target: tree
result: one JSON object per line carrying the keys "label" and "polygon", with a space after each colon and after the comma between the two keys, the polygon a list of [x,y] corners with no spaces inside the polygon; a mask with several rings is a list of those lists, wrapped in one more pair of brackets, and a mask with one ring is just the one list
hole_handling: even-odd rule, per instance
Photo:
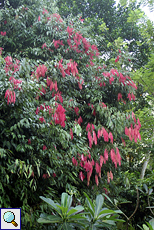
{"label": "tree", "polygon": [[[113,65],[113,58],[119,47],[123,54],[123,62],[120,63],[122,67],[128,69],[128,67],[133,70],[131,73],[132,79],[134,79],[138,86],[138,90],[136,94],[137,99],[133,105],[133,112],[140,118],[142,126],[141,131],[142,141],[137,144],[139,145],[127,144],[125,156],[126,156],[127,162],[123,163],[122,167],[115,183],[116,186],[111,188],[114,192],[113,196],[115,197],[115,190],[121,186],[121,190],[117,195],[118,199],[123,192],[123,199],[127,194],[129,198],[131,192],[124,191],[124,185],[129,188],[131,183],[134,187],[142,181],[137,182],[139,178],[145,178],[150,186],[153,179],[153,172],[151,175],[151,179],[148,180],[149,175],[153,168],[152,158],[153,154],[153,83],[152,85],[153,77],[153,23],[146,19],[144,14],[140,7],[142,2],[139,3],[130,1],[120,1],[116,11],[116,8],[110,5],[107,12],[111,12],[109,17],[104,20],[106,15],[103,11],[97,10],[98,8],[95,3],[91,4],[92,0],[87,3],[83,2],[78,5],[78,1],[68,2],[64,5],[59,1],[60,13],[65,16],[71,12],[75,15],[79,13],[81,14],[87,24],[91,23],[92,36],[94,35],[98,42],[99,51],[105,51],[101,53],[105,61],[108,58],[108,67]],[[86,7],[80,8],[85,4],[89,7],[89,11],[85,11]],[[134,197],[131,197],[136,200],[136,191]],[[147,174],[144,173],[147,168]],[[128,64],[128,60],[130,61],[130,65]],[[132,108],[128,108],[129,112]],[[132,175],[134,175],[134,179],[132,179]],[[100,3],[101,6],[102,1]],[[104,5],[106,5],[104,1]],[[121,195],[120,199],[122,199]]]}
{"label": "tree", "polygon": [[[116,8],[116,1],[101,1],[99,0],[95,1],[91,0],[85,1],[64,1],[58,0],[57,2],[59,9],[60,15],[66,17],[71,14],[75,16],[80,14],[84,20],[85,25],[91,26],[89,32],[93,38],[98,39],[98,47],[100,52],[104,52],[108,53],[110,58],[114,57],[115,53],[119,47],[113,42],[119,37],[127,43],[129,54],[131,58],[133,64],[133,68],[137,69],[144,65],[148,60],[149,48],[143,37],[140,32],[137,22],[141,17],[144,13],[141,11],[139,3],[133,1],[128,4],[125,1],[124,3],[120,2]],[[111,46],[108,45],[111,44]]]}
{"label": "tree", "polygon": [[[90,37],[80,17],[62,19],[60,15],[56,13],[54,4],[43,0],[35,12],[33,4],[28,7],[23,5],[15,8],[5,6],[1,11],[1,33],[0,38],[1,56],[0,60],[1,82],[1,105],[0,109],[1,121],[0,147],[2,164],[1,171],[1,207],[24,207],[28,205],[32,206],[39,202],[39,195],[43,195],[49,186],[53,193],[65,191],[67,185],[77,186],[80,191],[87,189],[87,184],[91,190],[93,185],[104,187],[104,180],[109,183],[112,179],[123,157],[123,145],[128,138],[136,142],[140,137],[139,131],[141,126],[140,122],[132,112],[125,112],[127,108],[131,109],[137,87],[131,79],[127,70],[121,68],[125,53],[118,51],[112,63],[112,68],[107,67],[103,61],[93,38]],[[13,195],[15,200],[10,200]]]}

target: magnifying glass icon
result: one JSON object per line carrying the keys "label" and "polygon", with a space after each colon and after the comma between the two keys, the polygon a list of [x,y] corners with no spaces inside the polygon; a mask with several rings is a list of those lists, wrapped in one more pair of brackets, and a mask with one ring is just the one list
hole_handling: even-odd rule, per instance
{"label": "magnifying glass icon", "polygon": [[15,221],[15,216],[13,212],[9,211],[8,211],[4,213],[3,217],[4,221],[8,223],[12,223],[16,228],[18,225]]}

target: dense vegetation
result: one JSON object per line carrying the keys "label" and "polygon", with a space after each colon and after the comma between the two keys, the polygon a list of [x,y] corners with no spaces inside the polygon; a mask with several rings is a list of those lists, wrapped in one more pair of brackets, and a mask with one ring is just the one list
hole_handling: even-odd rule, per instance
{"label": "dense vegetation", "polygon": [[[68,199],[68,206],[71,206],[70,198],[65,192],[73,196],[72,206],[80,204],[85,208],[80,207],[78,211],[89,208],[92,216],[93,206],[90,201],[96,199],[96,206],[101,202],[100,210],[104,204],[109,209],[122,209],[121,215],[110,219],[102,219],[104,229],[137,229],[137,225],[145,224],[153,213],[151,209],[147,209],[151,204],[153,181],[153,89],[152,85],[153,77],[154,49],[153,44],[154,32],[152,23],[148,20],[138,22],[143,16],[138,4],[132,3],[128,6],[121,4],[116,9],[114,1],[103,2],[106,7],[103,11],[100,1],[71,1],[67,2],[59,1],[55,2],[38,0],[22,1],[9,0],[2,3],[0,11],[0,151],[1,172],[0,177],[0,207],[22,208],[22,229],[57,229],[56,226],[40,225],[37,221],[41,212],[51,212],[38,196],[49,197],[59,202],[62,192],[61,211],[65,206],[65,200]],[[108,197],[104,203],[104,199],[100,194],[106,193]],[[115,218],[119,220],[123,219],[126,223],[120,222],[116,224]],[[55,206],[55,202],[51,201],[53,209],[59,211]],[[95,227],[101,229],[99,221]],[[85,204],[85,196],[88,200]],[[91,219],[91,223],[95,220]]]}

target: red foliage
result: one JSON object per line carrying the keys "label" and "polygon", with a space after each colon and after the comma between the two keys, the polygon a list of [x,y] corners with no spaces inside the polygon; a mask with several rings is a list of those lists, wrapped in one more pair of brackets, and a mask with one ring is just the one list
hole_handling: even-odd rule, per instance
{"label": "red foliage", "polygon": [[43,116],[42,116],[38,119],[42,122],[40,123],[46,122]]}
{"label": "red foliage", "polygon": [[58,104],[58,106],[53,117],[53,118],[55,122],[55,124],[59,124],[63,127],[65,127],[65,119],[66,121],[65,114],[65,109],[61,106],[63,105]]}
{"label": "red foliage", "polygon": [[79,173],[79,178],[83,181],[85,177],[82,171]]}
{"label": "red foliage", "polygon": [[39,77],[42,77],[40,76],[45,77],[45,73],[47,72],[47,67],[43,64],[44,65],[39,65],[36,70],[36,76],[38,81]]}
{"label": "red foliage", "polygon": [[2,32],[0,32],[1,36],[6,36],[6,31],[4,32],[0,31]]}
{"label": "red foliage", "polygon": [[11,103],[10,104],[12,103],[15,104],[16,99],[16,95],[15,92],[9,89],[7,89],[5,93],[5,98],[7,98],[7,104]]}
{"label": "red foliage", "polygon": [[73,157],[72,160],[73,165],[77,166],[78,164],[77,160]]}
{"label": "red foliage", "polygon": [[77,107],[75,107],[74,110],[77,116],[79,116],[79,112],[78,114],[79,111],[79,108]]}
{"label": "red foliage", "polygon": [[73,139],[73,132],[71,128],[70,130],[70,134],[72,141]]}
{"label": "red foliage", "polygon": [[43,150],[46,150],[47,148],[44,144],[43,146]]}

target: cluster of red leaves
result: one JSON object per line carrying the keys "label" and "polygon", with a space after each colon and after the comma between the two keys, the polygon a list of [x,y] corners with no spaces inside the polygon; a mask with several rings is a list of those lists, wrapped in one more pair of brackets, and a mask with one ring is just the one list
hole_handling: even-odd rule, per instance
{"label": "cluster of red leaves", "polygon": [[[55,122],[55,124],[59,124],[63,127],[65,127],[65,119],[66,121],[65,114],[65,110],[62,105],[56,103],[57,108],[56,109],[54,113],[54,109],[50,106],[46,106],[44,102],[44,105],[40,105],[40,107],[37,107],[37,108],[35,112],[37,115],[41,112],[39,111],[49,111],[49,115],[52,114],[52,117]],[[41,123],[46,122],[43,116],[42,115],[39,119]],[[52,119],[51,122],[50,124],[52,124]]]}
{"label": "cluster of red leaves", "polygon": [[[89,186],[91,176],[93,171],[93,167],[95,166],[95,180],[97,187],[99,183],[99,182],[98,178],[100,177],[101,179],[101,170],[103,163],[105,164],[108,159],[108,153],[106,149],[105,148],[104,155],[103,157],[101,154],[99,162],[97,161],[95,162],[92,158],[91,160],[91,156],[90,151],[88,155],[89,156],[85,156],[82,154],[83,155],[78,154],[78,161],[73,156],[72,161],[73,165],[76,166],[78,165],[83,168],[83,169],[87,174],[87,186]],[[85,176],[83,172],[84,171],[80,171],[79,176],[79,178],[83,181],[85,177]],[[109,179],[109,178],[113,179],[113,175],[111,171],[110,172],[109,176],[107,173],[108,179],[108,183],[110,182]],[[116,157],[118,158],[117,155]],[[79,161],[79,163],[77,162]]]}
{"label": "cluster of red leaves", "polygon": [[[111,179],[112,181],[113,179],[113,175],[112,171],[108,172],[107,173],[107,180],[109,184]],[[105,194],[107,194],[106,191]],[[104,190],[105,190],[105,189],[104,188]]]}
{"label": "cluster of red leaves", "polygon": [[[46,86],[45,89],[42,85],[39,89],[40,93],[38,94],[41,96],[46,94]],[[39,96],[37,96],[36,99],[39,99]]]}
{"label": "cluster of red leaves", "polygon": [[82,23],[84,20],[85,19],[82,19],[81,15],[79,19]]}
{"label": "cluster of red leaves", "polygon": [[[65,110],[62,105],[58,104],[56,104],[57,108],[56,108],[55,113],[53,108],[50,107],[52,106],[46,106],[44,102],[44,105],[40,105],[40,107],[37,107],[36,111],[34,112],[38,115],[40,112],[41,111],[49,111],[49,115],[52,114],[52,118],[55,122],[55,124],[59,124],[63,127],[65,127],[65,119],[66,121],[65,114]],[[40,116],[39,119],[41,123],[46,122],[43,116]],[[51,125],[52,123],[52,119],[50,123]]]}
{"label": "cluster of red leaves", "polygon": [[[52,112],[52,117],[55,122],[55,124],[59,124],[63,127],[65,127],[65,110],[62,105],[56,103],[57,108],[56,109],[54,115],[53,113],[53,109],[49,106],[45,106],[45,103],[44,106],[37,107],[36,112],[34,113],[38,114],[41,110],[45,110],[44,109],[49,111],[49,116]],[[59,100],[62,104],[63,103],[63,99],[61,95],[61,92],[58,91],[57,82],[58,81],[53,82],[51,78],[47,77],[47,87],[45,88],[49,87],[51,92],[54,89],[57,93],[52,92],[52,96],[55,97],[55,101]],[[45,77],[45,73],[47,72],[47,67],[44,65],[39,65],[36,70],[36,71],[35,75],[38,81],[40,77]],[[41,123],[46,122],[44,117],[42,115],[39,119]],[[44,95],[46,92],[46,91],[43,86],[39,89]],[[51,123],[49,124],[52,124],[52,120]]]}
{"label": "cluster of red leaves", "polygon": [[71,128],[70,130],[70,134],[72,141],[73,139],[73,132]]}
{"label": "cluster of red leaves", "polygon": [[90,107],[93,111],[93,115],[96,116],[96,112],[94,108],[93,104],[88,103],[88,107],[89,105]]}
{"label": "cluster of red leaves", "polygon": [[[49,20],[51,20],[51,18],[55,19],[55,21],[59,23],[63,23],[63,20],[59,14],[55,13],[49,16],[47,16],[45,15],[50,13],[45,9],[44,8],[42,14],[46,16],[45,17],[48,23]],[[39,16],[38,19],[38,21],[41,21],[41,16]]]}
{"label": "cluster of red leaves", "polygon": [[0,32],[1,36],[6,36],[6,31],[4,32],[0,31],[2,32]]}
{"label": "cluster of red leaves", "polygon": [[77,116],[79,116],[79,112],[78,114],[79,111],[79,108],[77,107],[75,107],[74,110]]}
{"label": "cluster of red leaves", "polygon": [[59,100],[62,104],[63,103],[63,99],[61,95],[61,92],[58,91],[56,94],[53,92],[52,94],[53,98],[55,96],[55,101]]}
{"label": "cluster of red leaves", "polygon": [[[48,173],[46,173],[42,175],[42,178],[46,179],[50,177]],[[55,172],[54,174],[53,172],[52,177],[54,177],[55,179],[56,176]]]}
{"label": "cluster of red leaves", "polygon": [[58,22],[63,23],[63,20],[59,14],[55,13],[50,16],[54,18],[55,18],[56,22],[57,22],[60,23]]}
{"label": "cluster of red leaves", "polygon": [[40,77],[45,77],[45,73],[47,72],[47,67],[43,64],[44,65],[39,65],[36,70],[36,77],[38,81]]}
{"label": "cluster of red leaves", "polygon": [[127,101],[123,100],[122,95],[121,93],[118,93],[118,100],[119,102],[121,98],[121,101],[125,104],[127,103],[125,102]]}
{"label": "cluster of red leaves", "polygon": [[47,47],[46,43],[44,43],[41,48],[44,49],[42,48]]}
{"label": "cluster of red leaves", "polygon": [[97,144],[97,138],[96,134],[94,130],[95,128],[93,124],[88,123],[88,124],[86,128],[87,133],[88,132],[89,146],[91,149],[92,147],[93,142],[94,142],[96,146]]}
{"label": "cluster of red leaves", "polygon": [[58,91],[57,82],[58,81],[53,82],[52,79],[51,80],[48,76],[47,79],[47,86],[50,87],[50,91],[52,91],[54,88],[57,93],[53,92],[52,95],[53,98],[55,95],[55,101],[59,100],[62,104],[63,103],[63,99],[61,95],[61,92]]}
{"label": "cluster of red leaves", "polygon": [[8,72],[12,74],[13,75],[18,71],[19,71],[20,66],[19,62],[20,64],[20,61],[16,59],[16,63],[14,64],[12,60],[12,57],[11,56],[7,56],[4,60],[5,60],[5,68],[4,69],[7,75],[8,75]]}
{"label": "cluster of red leaves", "polygon": [[22,7],[22,10],[28,10],[28,8],[26,7]]}
{"label": "cluster of red leaves", "polygon": [[67,73],[69,75],[72,73],[73,76],[76,77],[78,73],[77,64],[74,60],[74,62],[72,62],[72,58],[68,64],[67,62],[67,66],[65,69],[63,65],[62,66],[63,59],[61,59],[58,64],[59,64],[59,65],[55,67],[59,67],[58,68],[62,74],[63,77],[65,77]]}
{"label": "cluster of red leaves", "polygon": [[46,48],[48,50],[52,52],[55,52],[52,50],[48,47],[47,48],[47,44],[45,42],[41,47],[42,49]]}
{"label": "cluster of red leaves", "polygon": [[110,138],[111,143],[113,144],[113,136],[111,132],[108,133],[103,126],[100,130],[99,128],[98,131],[97,137],[100,138],[103,134],[104,141],[107,142],[108,142]]}
{"label": "cluster of red leaves", "polygon": [[[75,119],[75,122],[79,124],[80,126],[83,121],[82,117],[81,116],[77,119],[79,120]],[[72,108],[75,112],[78,117],[79,115],[79,108],[77,107],[73,108],[75,109]],[[71,108],[71,107],[70,106],[70,108]]]}
{"label": "cluster of red leaves", "polygon": [[42,105],[41,104],[39,108],[38,106],[35,112],[37,116],[38,115],[40,111],[49,111],[49,115],[53,112],[53,108],[52,110],[51,106],[46,106],[45,103]]}
{"label": "cluster of red leaves", "polygon": [[16,99],[16,95],[14,91],[9,89],[7,89],[5,93],[5,98],[7,98],[7,104],[11,103],[10,104],[12,103],[15,104]]}
{"label": "cluster of red leaves", "polygon": [[77,121],[77,122],[80,126],[83,121],[82,117],[80,116]]}
{"label": "cluster of red leaves", "polygon": [[67,63],[67,68],[65,69],[65,73],[69,75],[70,75],[71,72],[72,74],[75,78],[78,74],[77,64],[74,60],[74,63],[71,58],[69,63]]}
{"label": "cluster of red leaves", "polygon": [[[79,108],[77,107],[74,108],[70,106],[68,107],[72,109],[71,110],[75,112],[78,117],[79,115]],[[75,119],[75,122],[79,124],[80,126],[83,121],[81,116],[77,119],[79,120]],[[69,100],[70,102],[74,100],[72,99]]]}
{"label": "cluster of red leaves", "polygon": [[132,98],[135,102],[135,95],[133,93],[129,93],[128,96],[128,97],[131,102]]}
{"label": "cluster of red leaves", "polygon": [[59,48],[59,44],[60,45],[64,46],[63,41],[57,40],[53,40],[54,46],[57,50]]}
{"label": "cluster of red leaves", "polygon": [[9,80],[12,84],[14,87],[14,89],[19,89],[20,91],[21,87],[18,86],[22,83],[22,80],[15,79],[12,75],[9,79]]}
{"label": "cluster of red leaves", "polygon": [[100,77],[95,76],[96,82],[97,80],[100,87],[105,86],[106,86],[105,82],[102,82],[102,78]]}
{"label": "cluster of red leaves", "polygon": [[[141,127],[141,125],[139,119],[137,120],[137,124],[134,125],[134,128],[132,123],[131,126],[129,128],[125,127],[125,136],[126,134],[129,138],[131,142],[134,138],[134,140],[137,144],[137,139],[141,140],[141,136],[139,132],[139,131]],[[136,120],[134,116],[134,121],[136,124]]]}
{"label": "cluster of red leaves", "polygon": [[118,77],[119,79],[119,83],[122,83],[125,87],[126,83],[127,85],[131,85],[133,88],[137,89],[137,87],[134,82],[133,82],[129,76],[123,76],[123,74],[118,72],[116,69],[111,69],[110,72],[105,71],[105,72],[102,73],[105,78],[109,78],[109,83],[112,84],[112,81],[113,83],[115,77]]}
{"label": "cluster of red leaves", "polygon": [[[133,82],[129,76],[123,76],[123,74],[118,72],[116,69],[111,69],[110,72],[106,72],[108,71],[102,73],[104,77],[109,79],[109,84],[112,84],[113,80],[114,82],[115,77],[117,78],[118,76],[119,80],[119,83],[123,84],[125,87],[126,83],[129,87],[129,85],[133,88],[137,89],[137,87],[134,82]],[[100,86],[101,87],[106,85],[103,79],[103,81],[104,82],[101,81],[102,79],[97,77],[94,78],[99,81],[98,82],[98,83]],[[135,100],[135,96],[134,94],[129,92],[127,98],[129,98],[130,102],[132,100]],[[127,103],[123,100],[122,95],[121,93],[118,93],[118,102],[121,98],[121,101],[125,104]]]}
{"label": "cluster of red leaves", "polygon": [[44,8],[43,7],[43,12],[41,13],[45,14],[48,14],[49,12]]}
{"label": "cluster of red leaves", "polygon": [[104,102],[100,102],[99,105],[103,108],[107,108],[107,107]]}
{"label": "cluster of red leaves", "polygon": [[[74,28],[71,28],[68,26],[66,31],[68,32],[69,38],[68,37],[67,42],[70,48],[74,50],[78,53],[82,53],[84,52],[88,57],[89,55],[90,59],[89,61],[91,66],[92,66],[95,64],[91,61],[93,60],[93,56],[99,56],[99,53],[96,45],[91,45],[90,42],[88,42],[86,38],[84,38],[80,32],[76,32],[75,33]],[[83,52],[82,47],[83,45],[84,50]]]}
{"label": "cluster of red leaves", "polygon": [[[18,89],[21,90],[21,87],[20,86],[22,82],[22,80],[15,79],[12,75],[9,79],[9,80],[11,84],[11,88],[7,89],[5,93],[5,98],[7,98],[7,104],[11,103],[15,104],[16,99],[16,95],[14,89]],[[8,56],[4,59],[5,61],[5,65],[4,69],[7,76],[9,76],[9,74],[14,75],[18,70],[19,72],[20,65],[19,63],[20,61],[16,59],[16,63],[14,64],[12,60],[12,57]],[[2,48],[1,49],[2,51]]]}
{"label": "cluster of red leaves", "polygon": [[42,175],[42,178],[46,179],[50,177],[47,173],[46,173]]}
{"label": "cluster of red leaves", "polygon": [[120,58],[119,54],[115,60],[115,62],[118,62],[119,60],[119,56]]}
{"label": "cluster of red leaves", "polygon": [[68,62],[66,67],[64,67],[62,63],[63,61],[63,59],[61,59],[58,64],[58,66],[57,66],[61,73],[64,78],[65,78],[66,74],[68,75],[72,74],[72,76],[76,78],[78,82],[79,88],[82,89],[82,84],[83,86],[84,80],[80,77],[79,77],[78,73],[77,64],[74,60],[74,63],[71,58],[69,64]]}
{"label": "cluster of red leaves", "polygon": [[29,138],[28,140],[28,144],[30,145],[31,144],[31,140]]}
{"label": "cluster of red leaves", "polygon": [[43,146],[43,151],[46,150],[47,150],[47,148],[44,144]]}
{"label": "cluster of red leaves", "polygon": [[39,119],[42,124],[43,122],[46,123],[46,122],[43,116],[42,115]]}
{"label": "cluster of red leaves", "polygon": [[[58,93],[53,92],[52,95],[52,97],[55,97],[55,101],[59,100],[62,104],[63,103],[63,99],[61,95],[61,92],[58,91],[57,82],[58,81],[54,81],[54,83],[51,78],[47,76],[47,87],[45,87],[45,88],[41,85],[40,89],[39,87],[40,94],[38,95],[37,95],[36,99],[39,99],[39,95],[41,96],[45,94],[46,94],[46,90],[48,86],[50,89],[51,92],[53,89]],[[47,67],[44,65],[39,65],[36,70],[36,71],[35,75],[38,81],[40,77],[45,77],[45,73],[47,72]],[[33,75],[34,73],[31,75],[32,77],[33,80]]]}
{"label": "cluster of red leaves", "polygon": [[59,124],[63,127],[65,127],[65,121],[66,119],[65,114],[65,110],[62,105],[58,104],[58,106],[56,110],[54,116],[53,114],[53,118],[55,122],[55,124]]}
{"label": "cluster of red leaves", "polygon": [[47,79],[47,86],[50,87],[50,91],[52,91],[52,89],[55,89],[55,91],[58,91],[57,82],[58,81],[53,82],[52,79],[51,80],[48,76]]}
{"label": "cluster of red leaves", "polygon": [[120,155],[119,150],[116,146],[116,154],[114,150],[115,149],[111,149],[110,154],[111,159],[115,166],[115,168],[117,168],[117,164],[119,164],[120,167],[121,165],[121,156]]}

